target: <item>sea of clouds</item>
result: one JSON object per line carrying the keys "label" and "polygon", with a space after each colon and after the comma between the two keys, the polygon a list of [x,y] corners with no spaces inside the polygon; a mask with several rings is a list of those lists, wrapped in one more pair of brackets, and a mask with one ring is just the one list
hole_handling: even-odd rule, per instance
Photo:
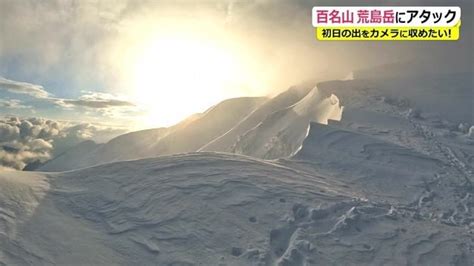
{"label": "sea of clouds", "polygon": [[35,163],[42,163],[48,160],[74,146],[86,140],[92,140],[100,142],[106,141],[115,136],[125,133],[123,129],[87,123],[77,123],[65,121],[58,121],[34,117],[32,118],[7,117],[0,119],[0,169],[13,169],[20,170],[24,169],[27,165]]}

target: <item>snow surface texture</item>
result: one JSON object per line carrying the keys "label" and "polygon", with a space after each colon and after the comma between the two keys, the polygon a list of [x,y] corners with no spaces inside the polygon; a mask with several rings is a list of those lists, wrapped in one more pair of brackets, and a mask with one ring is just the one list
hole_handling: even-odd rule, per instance
{"label": "snow surface texture", "polygon": [[22,173],[19,179],[12,180],[13,173],[1,172],[0,179],[2,192],[0,234],[0,263],[8,265],[45,264],[128,265],[132,263],[139,265],[269,265],[389,264],[468,265],[472,260],[472,237],[465,228],[432,222],[418,215],[416,208],[362,199],[359,192],[333,179],[288,167],[282,164],[234,155],[199,153],[116,163],[65,173],[51,174]]}

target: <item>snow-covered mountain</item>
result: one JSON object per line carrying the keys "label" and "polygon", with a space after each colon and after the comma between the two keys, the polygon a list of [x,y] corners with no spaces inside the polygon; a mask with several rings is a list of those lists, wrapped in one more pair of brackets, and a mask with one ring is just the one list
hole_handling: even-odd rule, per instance
{"label": "snow-covered mountain", "polygon": [[227,100],[211,108],[203,114],[197,114],[169,128],[153,129],[129,133],[113,139],[105,144],[99,144],[94,147],[91,143],[83,144],[63,153],[38,169],[44,171],[60,171],[71,170],[110,162],[197,151],[215,151],[236,153],[266,159],[284,158],[296,154],[307,134],[310,122],[327,123],[331,120],[340,121],[344,126],[357,127],[362,123],[366,124],[360,127],[371,128],[375,122],[381,131],[393,130],[381,137],[387,137],[390,142],[400,143],[404,138],[392,134],[397,128],[404,132],[411,132],[413,116],[424,115],[425,122],[441,124],[434,127],[456,132],[459,125],[464,127],[465,135],[474,121],[473,93],[471,85],[472,76],[461,73],[433,75],[379,79],[363,79],[322,82],[312,89],[308,87],[294,87],[273,98],[239,98]]}
{"label": "snow-covered mountain", "polygon": [[81,168],[109,162],[142,158],[171,154],[195,151],[210,141],[228,131],[234,125],[235,121],[239,121],[244,118],[262,103],[267,98],[255,97],[247,97],[227,100],[222,102],[203,113],[194,115],[172,127],[166,128],[150,129],[128,133],[117,137],[104,144],[100,144],[94,145],[90,143],[85,144],[81,144],[57,157],[44,165],[38,170],[47,171],[63,171]]}
{"label": "snow-covered mountain", "polygon": [[468,74],[439,74],[405,78],[380,74],[380,79],[369,78],[323,82],[314,87],[294,87],[273,98],[238,98],[225,101],[172,127],[139,131],[120,136],[104,144],[85,142],[46,163],[39,172],[0,172],[0,264],[13,265],[39,264],[138,265],[407,265],[474,265],[474,148],[473,105],[468,104],[474,97]]}
{"label": "snow-covered mountain", "polygon": [[90,149],[86,149],[81,145],[64,153],[42,166],[39,170],[44,171],[60,171],[71,170],[110,162],[198,151],[209,151],[232,152],[260,158],[273,159],[292,155],[301,144],[311,121],[325,123],[330,119],[339,120],[343,112],[336,95],[320,93],[317,88],[309,89],[305,87],[294,87],[272,99],[260,98],[237,98],[224,101],[205,112],[194,116],[170,128],[153,129],[129,133],[115,138],[105,144],[94,147],[87,145]]}

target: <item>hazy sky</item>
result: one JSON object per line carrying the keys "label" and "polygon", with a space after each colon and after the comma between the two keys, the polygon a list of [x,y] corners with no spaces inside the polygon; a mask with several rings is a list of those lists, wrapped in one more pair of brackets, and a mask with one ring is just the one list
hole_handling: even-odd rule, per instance
{"label": "hazy sky", "polygon": [[[169,125],[194,112],[201,111],[225,98],[274,94],[302,81],[342,78],[354,69],[395,62],[425,61],[429,64],[439,64],[447,68],[463,69],[472,68],[472,1],[338,1],[282,0],[208,1],[72,0],[52,1],[0,0],[0,115],[37,116],[58,119],[87,121],[143,127]],[[314,29],[311,24],[311,8],[315,5],[347,5],[368,4],[377,5],[382,3],[396,5],[460,5],[463,10],[461,40],[456,42],[318,42],[314,37]]]}

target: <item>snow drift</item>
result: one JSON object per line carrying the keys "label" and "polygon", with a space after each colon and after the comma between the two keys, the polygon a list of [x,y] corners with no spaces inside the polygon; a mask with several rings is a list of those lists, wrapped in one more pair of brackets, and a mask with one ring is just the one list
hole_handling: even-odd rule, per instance
{"label": "snow drift", "polygon": [[208,153],[200,153],[114,163],[81,170],[56,174],[0,172],[0,264],[13,265],[69,265],[73,264],[106,265],[152,264],[165,265],[317,265],[340,264],[380,264],[391,262],[398,264],[450,264],[467,265],[472,259],[468,244],[470,237],[463,228],[445,225],[418,218],[416,211],[400,206],[360,199],[357,192],[330,178],[313,174],[283,165],[240,156]]}
{"label": "snow drift", "polygon": [[307,139],[304,140],[301,150],[292,158],[308,167],[314,168],[317,172],[338,173],[334,178],[348,183],[362,191],[368,196],[375,197],[389,201],[409,203],[416,200],[416,197],[422,193],[423,188],[418,185],[444,171],[442,162],[408,148],[363,134],[339,128],[335,125],[324,125],[312,122]]}
{"label": "snow drift", "polygon": [[302,99],[294,105],[279,111],[273,113],[268,116],[258,125],[241,136],[234,145],[232,151],[236,153],[248,155],[259,158],[270,159],[282,158],[290,156],[296,152],[305,138],[310,122],[317,122],[327,124],[329,120],[340,120],[342,115],[343,108],[339,103],[339,99],[334,94],[328,95],[323,94],[315,87]]}
{"label": "snow drift", "polygon": [[244,120],[240,121],[230,130],[221,136],[210,142],[201,148],[200,151],[212,151],[231,152],[234,144],[239,137],[255,127],[259,124],[271,114],[289,107],[295,104],[307,95],[311,91],[311,87],[299,86],[297,87],[293,87],[271,99],[268,100],[258,108],[247,116]]}

